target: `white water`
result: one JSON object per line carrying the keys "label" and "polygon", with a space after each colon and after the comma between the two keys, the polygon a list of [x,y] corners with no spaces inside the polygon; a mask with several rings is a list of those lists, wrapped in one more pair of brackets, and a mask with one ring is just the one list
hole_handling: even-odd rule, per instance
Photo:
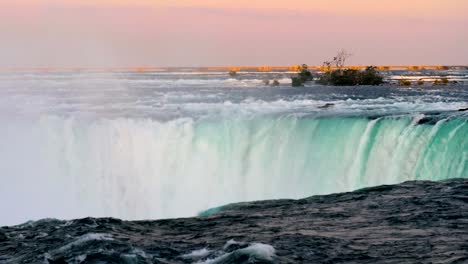
{"label": "white water", "polygon": [[[419,179],[437,180],[468,176],[468,126],[466,114],[452,111],[466,106],[466,87],[444,91],[385,88],[326,88],[294,89],[283,86],[278,88],[264,87],[254,75],[255,84],[240,80],[222,79],[217,75],[206,81],[200,80],[195,84],[174,81],[174,87],[151,86],[132,75],[124,83],[111,77],[107,79],[80,79],[74,76],[36,74],[31,76],[2,76],[6,81],[0,82],[0,225],[17,224],[28,220],[51,217],[66,219],[90,216],[115,217],[126,219],[150,219],[191,216],[209,208],[240,201],[283,198],[300,198],[312,195],[354,190],[361,187]],[[416,125],[416,121],[432,110],[442,114],[435,125]],[[329,109],[317,108],[329,101],[335,105]],[[365,116],[379,116],[370,120]],[[216,86],[205,86],[211,82]]]}
{"label": "white water", "polygon": [[385,118],[369,121],[365,118],[337,118],[315,119],[289,117],[211,121],[194,121],[188,118],[164,123],[148,119],[84,119],[47,116],[36,120],[13,120],[0,133],[2,140],[0,156],[3,185],[0,190],[0,207],[2,212],[9,212],[2,216],[2,224],[47,217],[72,218],[91,216],[110,216],[128,219],[152,219],[195,215],[204,209],[234,202],[278,198],[299,198],[312,195],[354,190],[361,187],[419,179],[436,180],[467,176],[468,144],[468,124],[464,121],[440,121],[436,126],[414,125],[409,118]]}

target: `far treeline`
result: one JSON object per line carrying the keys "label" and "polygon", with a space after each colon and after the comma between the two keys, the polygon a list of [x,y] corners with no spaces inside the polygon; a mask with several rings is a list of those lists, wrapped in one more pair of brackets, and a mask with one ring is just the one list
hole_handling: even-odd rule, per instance
{"label": "far treeline", "polygon": [[[317,83],[325,85],[340,86],[370,85],[379,85],[383,83],[383,77],[376,67],[371,66],[366,68],[365,70],[345,69],[345,62],[351,55],[344,50],[342,50],[330,61],[325,61],[323,64],[326,70],[318,76]],[[306,82],[313,81],[314,77],[309,70],[307,65],[305,64],[299,67],[298,75],[292,78],[292,86],[296,87],[303,86]],[[333,65],[335,69],[332,70]]]}

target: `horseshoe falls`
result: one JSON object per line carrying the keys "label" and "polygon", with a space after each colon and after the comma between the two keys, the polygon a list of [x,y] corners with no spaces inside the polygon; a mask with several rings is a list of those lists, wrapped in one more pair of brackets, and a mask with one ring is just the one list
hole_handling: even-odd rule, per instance
{"label": "horseshoe falls", "polygon": [[[351,191],[364,187],[398,183],[409,180],[439,180],[468,177],[468,113],[460,110],[468,106],[468,87],[462,84],[444,87],[404,88],[393,85],[374,87],[329,87],[314,85],[302,88],[291,88],[287,73],[245,73],[234,79],[223,73],[188,72],[53,73],[10,73],[0,75],[0,207],[2,214],[0,225],[15,224],[29,220],[50,217],[67,219],[91,216],[130,219],[154,219],[193,216],[209,208],[242,201],[288,198],[302,198],[313,195]],[[278,78],[282,84],[278,87],[265,86],[262,81],[266,78]]]}

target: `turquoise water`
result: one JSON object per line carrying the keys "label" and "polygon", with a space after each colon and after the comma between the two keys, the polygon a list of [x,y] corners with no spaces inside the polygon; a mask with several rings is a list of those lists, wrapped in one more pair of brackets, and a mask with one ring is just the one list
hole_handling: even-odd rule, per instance
{"label": "turquoise water", "polygon": [[[149,77],[129,74],[133,79],[123,81],[115,76],[40,76],[12,78],[0,83],[0,121],[4,124],[0,132],[0,211],[4,212],[0,224],[17,224],[26,220],[50,217],[65,218],[112,216],[127,219],[150,219],[193,216],[204,210],[227,204],[254,200],[307,197],[313,195],[350,191],[365,187],[411,180],[441,180],[451,178],[468,177],[468,114],[457,110],[467,106],[468,90],[466,86],[417,89],[390,86],[333,88],[317,86],[295,89],[286,84],[276,88],[265,87],[261,79],[233,80],[226,77],[202,75],[199,79],[164,79],[163,85],[155,72],[152,80],[143,79]],[[326,103],[334,104],[329,109],[319,108]],[[162,86],[152,87],[153,81]]]}
{"label": "turquoise water", "polygon": [[[244,184],[243,189],[254,186],[252,193],[261,193],[267,197],[275,197],[277,193],[283,193],[287,190],[296,197],[303,197],[311,194],[341,192],[376,185],[417,179],[436,180],[468,176],[468,122],[464,119],[443,120],[434,125],[415,125],[412,118],[389,118],[370,120],[363,118],[332,118],[310,119],[304,118],[255,119],[247,121],[227,121],[220,123],[205,123],[197,124],[195,129],[194,146],[195,156],[209,153],[210,157],[216,157],[221,168],[227,168],[229,173],[246,176],[236,184]],[[219,174],[223,176],[227,172],[221,170]]]}
{"label": "turquoise water", "polygon": [[[468,122],[462,119],[444,120],[434,125],[415,125],[411,118],[382,118],[374,120],[359,118],[304,119],[285,118],[277,120],[254,120],[247,122],[223,124],[202,124],[200,133],[216,139],[215,148],[218,155],[224,157],[234,149],[239,153],[247,153],[247,159],[237,163],[245,168],[244,175],[256,174],[248,171],[261,164],[267,175],[260,186],[248,181],[244,184],[257,186],[259,192],[265,192],[265,196],[275,197],[275,193],[288,188],[300,198],[312,194],[321,194],[353,190],[376,185],[397,183],[409,180],[442,180],[452,178],[468,177]],[[226,136],[234,126],[237,130],[236,134],[243,135],[243,139],[233,138],[226,140]],[[214,208],[201,214],[208,215],[223,209]],[[236,158],[227,156],[228,163],[232,165]],[[248,144],[239,145],[239,142],[256,142],[252,145]]]}

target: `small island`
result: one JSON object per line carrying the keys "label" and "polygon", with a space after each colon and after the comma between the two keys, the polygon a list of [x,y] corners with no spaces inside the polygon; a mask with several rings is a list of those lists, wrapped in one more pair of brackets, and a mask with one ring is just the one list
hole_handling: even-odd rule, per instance
{"label": "small island", "polygon": [[376,67],[372,66],[367,67],[365,70],[349,69],[345,68],[345,62],[351,55],[344,50],[341,50],[332,60],[323,62],[323,67],[325,71],[321,73],[315,78],[308,68],[308,65],[304,64],[299,67],[297,76],[292,77],[292,86],[297,87],[304,86],[304,84],[315,80],[318,84],[336,86],[345,86],[368,85],[379,85],[383,83],[383,77]]}

